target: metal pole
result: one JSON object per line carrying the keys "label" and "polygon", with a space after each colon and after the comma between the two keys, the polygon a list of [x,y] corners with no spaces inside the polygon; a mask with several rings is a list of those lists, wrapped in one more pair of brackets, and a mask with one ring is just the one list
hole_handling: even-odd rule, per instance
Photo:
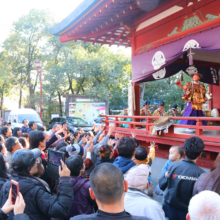
{"label": "metal pole", "polygon": [[39,73],[40,81],[40,117],[42,121],[42,83],[41,72]]}

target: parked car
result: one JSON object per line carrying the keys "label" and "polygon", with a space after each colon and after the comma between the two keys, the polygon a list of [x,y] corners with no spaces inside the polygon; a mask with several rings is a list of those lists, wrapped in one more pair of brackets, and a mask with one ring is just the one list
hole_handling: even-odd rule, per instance
{"label": "parked car", "polygon": [[68,129],[70,132],[74,132],[77,128],[81,128],[86,132],[90,131],[90,129],[91,131],[93,126],[88,124],[89,123],[84,120],[84,119],[77,117],[55,117],[57,118],[53,118],[49,123],[49,129],[52,129],[55,124],[62,124],[63,122],[67,122],[68,128]]}
{"label": "parked car", "polygon": [[[101,126],[101,124],[105,124],[105,119],[107,118],[103,117],[98,118],[93,119],[92,123],[91,121],[91,125],[95,125],[94,124],[97,126]],[[114,119],[116,118],[110,118],[107,120],[112,121],[116,120]],[[113,123],[109,123],[109,125],[116,125]]]}

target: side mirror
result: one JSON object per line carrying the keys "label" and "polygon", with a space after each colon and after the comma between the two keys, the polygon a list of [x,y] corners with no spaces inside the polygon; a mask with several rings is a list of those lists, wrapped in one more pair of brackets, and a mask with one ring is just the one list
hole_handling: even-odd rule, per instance
{"label": "side mirror", "polygon": [[17,122],[15,118],[14,121],[15,124]]}

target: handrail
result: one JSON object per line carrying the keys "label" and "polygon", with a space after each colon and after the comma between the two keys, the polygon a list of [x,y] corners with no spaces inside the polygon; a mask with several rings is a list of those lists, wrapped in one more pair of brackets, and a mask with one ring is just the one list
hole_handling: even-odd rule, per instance
{"label": "handrail", "polygon": [[[219,118],[209,117],[181,117],[177,116],[179,117],[170,117],[171,120],[195,120],[197,124],[193,125],[187,125],[173,124],[173,131],[167,133],[162,136],[169,137],[173,137],[180,138],[181,135],[192,136],[198,136],[204,140],[206,141],[215,142],[219,142],[219,146],[220,144],[220,136],[215,136],[205,135],[203,134],[203,130],[211,130],[220,131],[220,126],[204,126],[202,125],[202,121],[220,121],[220,116]],[[101,117],[105,117],[104,123],[105,122],[107,129],[109,126],[109,124],[115,124],[116,130],[117,131],[121,130],[130,132],[128,131],[132,130],[134,132],[150,135],[150,128],[152,131],[152,126],[154,126],[154,123],[152,123],[152,119],[157,119],[162,117],[158,116],[133,116],[113,115],[101,115]],[[196,129],[196,134],[194,134],[182,133],[182,134],[174,132],[174,128],[192,129]],[[129,126],[129,128],[123,128],[118,126],[121,124],[125,124]],[[124,121],[119,120],[124,118],[125,119],[132,119],[132,122]],[[137,129],[138,125],[139,127],[146,128],[144,129]],[[109,118],[113,119],[115,120],[109,120]]]}

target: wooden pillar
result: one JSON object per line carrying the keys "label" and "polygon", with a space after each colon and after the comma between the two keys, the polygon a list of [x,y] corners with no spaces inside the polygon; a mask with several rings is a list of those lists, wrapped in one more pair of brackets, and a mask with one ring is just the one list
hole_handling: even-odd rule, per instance
{"label": "wooden pillar", "polygon": [[139,116],[140,114],[140,87],[138,82],[135,82],[134,84],[133,82],[135,94],[135,103],[136,109],[135,107],[134,115]]}

